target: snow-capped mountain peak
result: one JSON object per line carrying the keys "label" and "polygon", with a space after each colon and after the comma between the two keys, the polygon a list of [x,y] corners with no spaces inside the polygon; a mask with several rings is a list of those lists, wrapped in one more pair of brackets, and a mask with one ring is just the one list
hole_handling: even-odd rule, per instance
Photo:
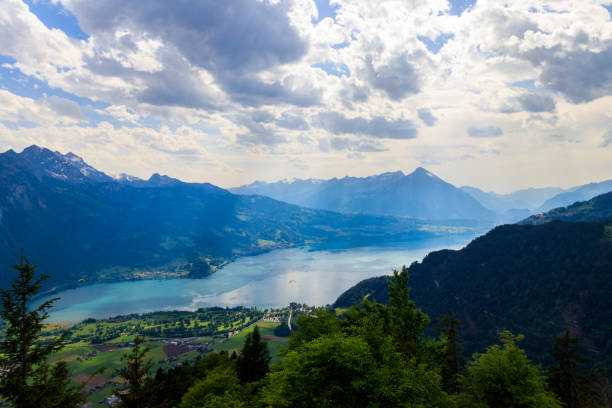
{"label": "snow-capped mountain peak", "polygon": [[65,180],[71,182],[106,182],[113,180],[104,173],[97,170],[88,164],[80,157],[71,152],[64,154],[34,145],[33,145],[21,151],[20,155],[32,165],[39,168],[44,171],[47,175],[57,179]]}

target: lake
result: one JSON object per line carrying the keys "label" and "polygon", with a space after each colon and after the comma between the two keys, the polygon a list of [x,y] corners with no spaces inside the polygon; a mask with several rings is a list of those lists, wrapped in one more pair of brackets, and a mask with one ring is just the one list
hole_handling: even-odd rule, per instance
{"label": "lake", "polygon": [[390,274],[393,269],[419,261],[432,250],[444,248],[457,248],[466,244],[471,238],[439,239],[376,247],[366,247],[337,250],[313,250],[298,248],[276,250],[256,256],[239,258],[214,274],[204,279],[181,279],[145,280],[98,284],[63,291],[53,296],[62,298],[54,305],[49,321],[54,322],[77,322],[89,317],[102,318],[123,314],[148,312],[160,310],[195,310],[201,307],[218,306],[252,306],[260,308],[282,307],[294,302],[318,306],[333,303],[341,293],[365,278]]}

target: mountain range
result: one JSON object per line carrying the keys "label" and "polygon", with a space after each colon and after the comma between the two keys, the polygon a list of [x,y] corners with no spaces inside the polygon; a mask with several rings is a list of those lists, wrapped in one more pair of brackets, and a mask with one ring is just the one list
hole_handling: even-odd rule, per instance
{"label": "mountain range", "polygon": [[568,205],[578,201],[588,200],[597,195],[612,191],[612,180],[578,186],[568,189],[556,187],[532,188],[525,189],[506,194],[487,192],[475,187],[465,186],[458,188],[443,180],[424,168],[420,167],[406,175],[400,171],[359,178],[355,177],[334,178],[329,180],[309,179],[286,180],[269,183],[260,181],[230,189],[234,194],[261,195],[301,206],[352,214],[357,213],[397,216],[405,216],[433,220],[465,219],[476,220],[482,224],[492,226],[496,224],[520,221],[532,215]]}
{"label": "mountain range", "polygon": [[[55,286],[71,286],[107,280],[133,279],[146,277],[205,276],[235,257],[259,253],[266,250],[299,245],[337,245],[354,246],[391,241],[404,241],[451,233],[443,224],[432,225],[416,219],[381,216],[340,214],[327,211],[303,208],[261,196],[241,196],[207,183],[186,183],[156,173],[147,180],[123,176],[116,179],[94,169],[73,153],[63,154],[32,145],[19,154],[11,150],[0,155],[0,254],[7,264],[1,269],[0,282],[7,282],[11,271],[8,264],[19,262],[19,248],[24,248],[26,255],[52,276]],[[452,230],[463,234],[472,230],[455,225]]]}
{"label": "mountain range", "polygon": [[[430,253],[419,263],[412,264],[409,269],[410,275],[411,296],[419,306],[433,318],[452,313],[464,323],[462,333],[466,354],[483,350],[486,345],[494,342],[499,332],[505,330],[527,335],[523,345],[532,356],[546,356],[554,339],[567,326],[574,335],[582,337],[590,355],[596,358],[601,368],[608,370],[612,367],[612,327],[609,322],[612,318],[612,238],[612,192],[590,200],[527,219],[520,224],[499,226],[459,250],[443,250]],[[387,276],[362,281],[341,295],[335,303],[336,307],[345,307],[360,302],[364,297],[384,303],[388,302]]]}
{"label": "mountain range", "polygon": [[461,189],[477,199],[482,205],[491,210],[501,214],[516,212],[521,210],[531,212],[537,209],[547,200],[566,190],[556,187],[532,188],[520,190],[507,194],[500,194],[493,192],[486,192],[477,188],[464,185]]}
{"label": "mountain range", "polygon": [[612,191],[612,180],[608,180],[596,183],[591,183],[569,189],[569,190],[558,194],[545,201],[537,210],[536,213],[542,213],[557,208],[567,206],[574,203],[589,200],[594,197],[608,192]]}
{"label": "mountain range", "polygon": [[498,217],[467,193],[446,182],[424,168],[419,167],[411,173],[406,175],[400,171],[360,178],[354,177],[335,178],[328,180],[319,180],[311,179],[288,182],[282,181],[274,183],[256,182],[252,184],[230,189],[234,194],[258,194],[305,207],[329,210],[344,213],[361,213],[378,215],[405,216],[433,220],[466,219],[492,223]]}

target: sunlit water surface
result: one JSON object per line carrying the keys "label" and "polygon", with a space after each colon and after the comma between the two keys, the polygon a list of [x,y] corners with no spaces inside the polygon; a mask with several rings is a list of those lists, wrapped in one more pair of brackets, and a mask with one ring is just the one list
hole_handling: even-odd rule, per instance
{"label": "sunlit water surface", "polygon": [[443,248],[457,248],[467,243],[468,237],[461,240],[441,239],[415,242],[379,247],[368,247],[334,250],[282,249],[256,256],[240,258],[206,279],[184,279],[144,280],[99,284],[63,291],[54,296],[62,298],[54,304],[50,322],[76,322],[90,317],[103,318],[122,314],[150,312],[160,310],[194,310],[201,307],[218,306],[252,306],[262,308],[281,307],[293,302],[315,305],[332,304],[341,293],[365,278],[390,274],[393,269],[419,261],[430,251]]}

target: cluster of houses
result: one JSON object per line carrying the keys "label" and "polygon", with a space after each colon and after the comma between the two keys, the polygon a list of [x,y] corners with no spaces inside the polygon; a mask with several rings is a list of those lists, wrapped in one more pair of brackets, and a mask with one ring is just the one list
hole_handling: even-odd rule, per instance
{"label": "cluster of houses", "polygon": [[75,359],[78,361],[83,361],[89,358],[95,357],[99,354],[95,350],[88,353],[87,353],[85,357],[81,356],[79,356]]}

